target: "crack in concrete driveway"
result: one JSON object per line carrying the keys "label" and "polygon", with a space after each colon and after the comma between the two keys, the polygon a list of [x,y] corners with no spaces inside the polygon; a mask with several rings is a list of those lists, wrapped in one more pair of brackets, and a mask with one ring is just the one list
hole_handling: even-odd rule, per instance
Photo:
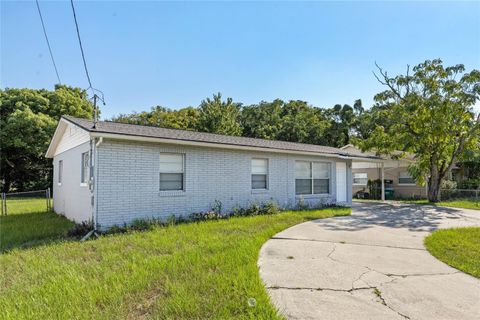
{"label": "crack in concrete driveway", "polygon": [[480,211],[400,204],[354,203],[351,216],[316,220],[303,223],[280,232],[262,246],[258,263],[261,277],[273,302],[281,313],[291,319],[480,319],[480,281],[441,262],[429,254],[423,246],[423,238],[436,229],[444,228],[480,225]]}

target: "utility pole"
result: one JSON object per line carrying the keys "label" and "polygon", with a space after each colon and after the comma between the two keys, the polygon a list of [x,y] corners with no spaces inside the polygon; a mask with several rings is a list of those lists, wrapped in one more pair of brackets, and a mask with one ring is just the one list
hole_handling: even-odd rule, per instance
{"label": "utility pole", "polygon": [[93,100],[94,107],[94,111],[93,128],[95,129],[97,125],[98,120],[97,103],[97,97],[96,93],[94,93]]}

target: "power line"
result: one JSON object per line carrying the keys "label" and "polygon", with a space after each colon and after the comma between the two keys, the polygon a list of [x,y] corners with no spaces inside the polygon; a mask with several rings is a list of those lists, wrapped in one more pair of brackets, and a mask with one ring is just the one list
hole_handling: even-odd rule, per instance
{"label": "power line", "polygon": [[36,0],[36,4],[40,18],[44,34],[47,44],[51,58],[55,71],[59,84],[61,84],[61,82],[56,64],[54,58],[50,44],[47,34],[44,22],[39,4],[38,0]]}
{"label": "power line", "polygon": [[83,48],[79,30],[78,22],[77,21],[75,9],[74,5],[73,0],[70,0],[74,18],[74,23],[75,21],[77,35],[80,47],[83,63],[87,79],[89,84],[89,88],[86,89],[92,89],[93,94],[95,95],[95,90],[92,85],[90,77],[87,66]]}

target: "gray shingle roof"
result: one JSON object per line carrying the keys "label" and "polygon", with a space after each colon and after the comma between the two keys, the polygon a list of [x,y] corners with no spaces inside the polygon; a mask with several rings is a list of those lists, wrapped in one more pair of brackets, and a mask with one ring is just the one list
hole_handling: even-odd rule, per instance
{"label": "gray shingle roof", "polygon": [[223,135],[210,133],[147,126],[129,124],[106,121],[99,121],[94,129],[92,120],[70,117],[72,116],[61,116],[66,120],[90,132],[115,134],[132,136],[156,138],[187,141],[227,145],[253,147],[282,150],[328,154],[350,157],[356,157],[380,159],[374,156],[359,155],[348,151],[337,148],[325,146],[291,142],[234,136]]}

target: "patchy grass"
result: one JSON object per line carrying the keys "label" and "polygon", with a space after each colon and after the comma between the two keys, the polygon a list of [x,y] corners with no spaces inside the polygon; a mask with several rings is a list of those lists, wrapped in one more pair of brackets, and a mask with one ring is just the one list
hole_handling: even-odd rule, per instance
{"label": "patchy grass", "polygon": [[464,198],[466,199],[458,199],[442,201],[435,203],[431,203],[427,201],[429,200],[425,200],[407,201],[410,203],[423,204],[427,204],[437,206],[453,207],[458,208],[473,209],[480,210],[480,199],[477,200],[469,198]]}
{"label": "patchy grass", "polygon": [[279,318],[269,299],[258,273],[257,261],[260,248],[265,241],[281,230],[307,220],[350,214],[350,208],[331,208],[322,210],[292,211],[271,215],[232,218],[223,220],[184,224],[166,227],[159,227],[147,232],[137,232],[104,236],[96,240],[84,242],[54,242],[49,245],[21,250],[17,249],[0,255],[0,308],[2,316],[9,319],[37,318],[80,319],[135,319],[139,318],[172,319],[228,319],[232,318],[265,319]]}
{"label": "patchy grass", "polygon": [[65,218],[51,212],[46,212],[46,204],[44,199],[32,198],[34,199],[16,199],[7,201],[8,216],[0,216],[0,252],[18,247],[25,247],[41,245],[63,237],[66,233],[74,224]]}
{"label": "patchy grass", "polygon": [[[465,198],[463,199],[457,199],[442,201],[435,203],[430,202],[426,199],[418,200],[395,200],[393,201],[412,204],[427,205],[440,206],[460,208],[480,210],[480,199],[476,200],[471,198]],[[353,201],[358,202],[381,202],[381,200],[361,199],[353,199]]]}
{"label": "patchy grass", "polygon": [[470,227],[466,228],[455,228],[435,231],[425,239],[425,246],[432,255],[451,266],[474,276],[480,279],[480,227]]}

